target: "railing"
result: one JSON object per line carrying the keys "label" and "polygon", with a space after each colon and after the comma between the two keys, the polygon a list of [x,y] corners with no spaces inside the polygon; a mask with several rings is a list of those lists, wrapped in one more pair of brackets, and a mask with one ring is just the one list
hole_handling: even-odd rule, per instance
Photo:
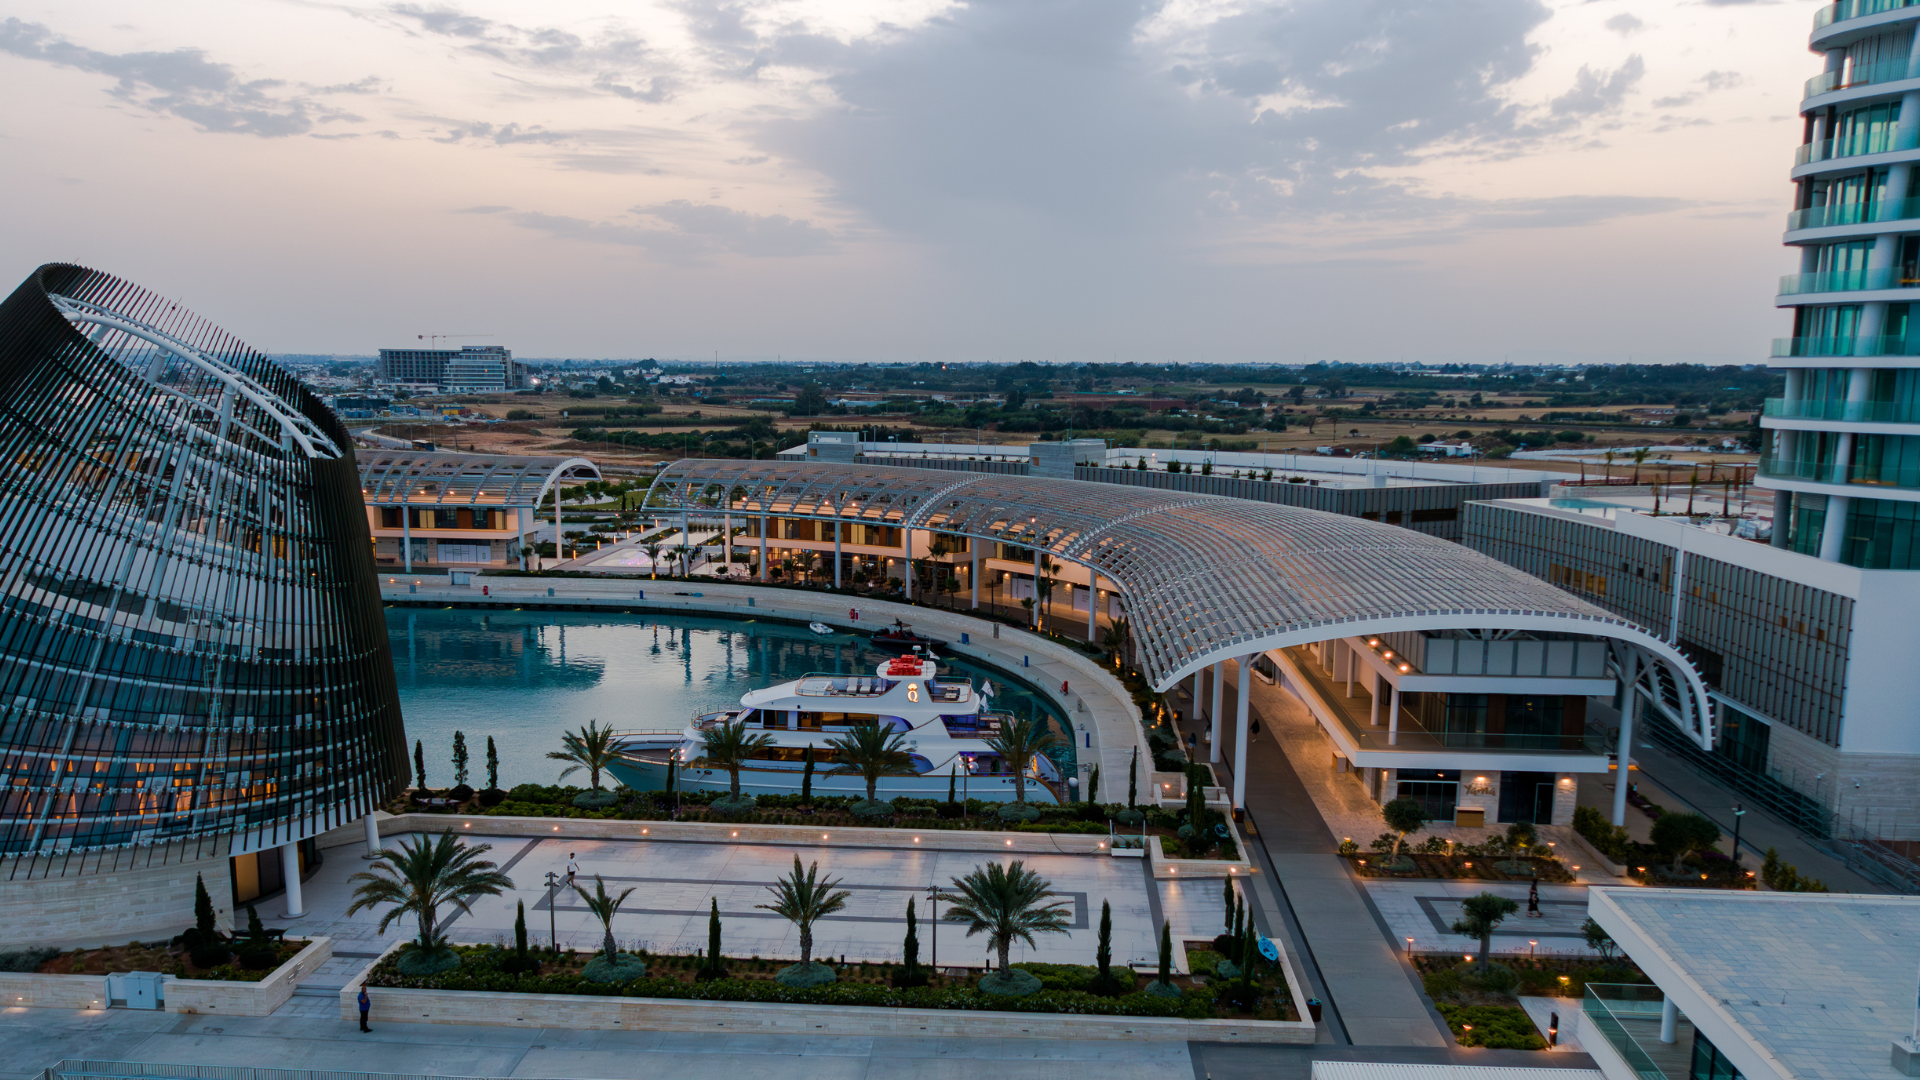
{"label": "railing", "polygon": [[1820,337],[1794,337],[1773,339],[1772,357],[1804,357],[1911,356],[1920,355],[1920,343],[1910,343],[1905,336],[1881,336],[1867,339]]}
{"label": "railing", "polygon": [[1908,7],[1920,0],[1841,0],[1816,11],[1812,28],[1817,31],[1835,23]]}
{"label": "railing", "polygon": [[1908,423],[1920,422],[1920,408],[1905,402],[1865,401],[1851,401],[1835,399],[1791,400],[1780,398],[1767,398],[1763,407],[1763,416],[1783,419],[1859,422]]}
{"label": "railing", "polygon": [[1581,1008],[1590,1028],[1606,1039],[1632,1071],[1644,1080],[1689,1080],[1686,1076],[1668,1076],[1654,1058],[1627,1029],[1626,1023],[1659,1025],[1664,1003],[1664,994],[1656,987],[1644,985],[1588,983]]}
{"label": "railing", "polygon": [[1809,97],[1842,89],[1906,79],[1910,77],[1908,60],[1904,57],[1866,65],[1856,65],[1837,71],[1825,72],[1810,79],[1805,83],[1804,96]]}
{"label": "railing", "polygon": [[1844,202],[1793,211],[1789,214],[1786,227],[1788,231],[1867,223],[1902,221],[1920,218],[1920,198],[1909,198],[1872,203],[1864,202]]}
{"label": "railing", "polygon": [[1855,156],[1915,149],[1920,143],[1915,135],[1899,138],[1893,128],[1875,130],[1864,137],[1856,137],[1840,140],[1829,139],[1801,145],[1796,152],[1796,165]]}
{"label": "railing", "polygon": [[[1512,734],[1500,733],[1447,732],[1427,732],[1446,748],[1602,754],[1608,753],[1608,743],[1604,736],[1592,733],[1581,735]],[[1411,730],[1403,727],[1402,733]]]}
{"label": "railing", "polygon": [[1867,465],[1856,465],[1827,461],[1796,461],[1768,457],[1760,460],[1760,474],[1771,478],[1807,480],[1820,483],[1913,488],[1920,488],[1920,467],[1894,467]]}
{"label": "railing", "polygon": [[1886,268],[1870,269],[1856,269],[1785,275],[1780,279],[1779,291],[1782,295],[1831,292],[1904,288],[1920,286],[1920,276],[1900,268]]}

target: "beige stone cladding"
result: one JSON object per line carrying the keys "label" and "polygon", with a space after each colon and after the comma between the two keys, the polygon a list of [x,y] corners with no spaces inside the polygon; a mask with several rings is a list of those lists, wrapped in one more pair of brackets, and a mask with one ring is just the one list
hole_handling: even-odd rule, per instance
{"label": "beige stone cladding", "polygon": [[333,946],[331,938],[320,936],[310,939],[304,949],[260,982],[180,979],[170,979],[164,984],[163,996],[167,1010],[176,1013],[246,1016],[268,1016],[288,1000],[298,983],[332,957]]}
{"label": "beige stone cladding", "polygon": [[48,975],[32,973],[0,973],[0,1007],[36,1007],[66,1009],[95,1009],[107,1007],[106,977],[102,975]]}
{"label": "beige stone cladding", "polygon": [[[17,860],[7,880],[0,880],[0,948],[31,946],[74,947],[173,937],[194,923],[195,875],[203,876],[221,928],[232,927],[230,863],[224,855],[197,858],[157,847],[77,856]],[[116,859],[127,868],[113,868]]]}
{"label": "beige stone cladding", "polygon": [[1776,779],[1816,799],[1838,818],[1841,833],[1867,835],[1883,840],[1920,841],[1920,756],[1883,753],[1844,753],[1780,724],[1771,730],[1768,767]]}

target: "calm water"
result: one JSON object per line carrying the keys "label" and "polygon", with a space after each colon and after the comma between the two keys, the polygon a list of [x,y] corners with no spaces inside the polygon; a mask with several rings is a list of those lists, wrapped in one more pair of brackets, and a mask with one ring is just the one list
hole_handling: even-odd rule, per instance
{"label": "calm water", "polygon": [[[469,784],[485,786],[485,741],[492,736],[500,754],[500,784],[555,783],[564,763],[545,759],[563,732],[596,720],[621,730],[682,726],[695,714],[734,707],[745,692],[818,671],[870,673],[889,656],[850,634],[815,635],[803,627],[757,621],[569,612],[498,612],[392,607],[385,609],[408,738],[424,742],[428,786],[452,786],[451,744],[455,729],[463,731],[471,754]],[[955,660],[942,662],[942,673],[994,681],[995,707],[1020,716],[1047,715],[1059,729],[1065,720],[1057,708],[999,670]],[[584,771],[567,782],[586,784]]]}

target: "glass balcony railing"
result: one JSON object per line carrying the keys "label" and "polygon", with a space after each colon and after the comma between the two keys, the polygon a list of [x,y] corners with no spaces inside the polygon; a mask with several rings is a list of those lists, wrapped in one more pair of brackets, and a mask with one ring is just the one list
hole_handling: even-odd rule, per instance
{"label": "glass balcony railing", "polygon": [[1834,23],[1886,12],[1911,6],[1920,0],[1841,0],[1818,10],[1815,14],[1813,28],[1817,31]]}
{"label": "glass balcony railing", "polygon": [[1805,83],[1804,96],[1809,97],[1842,89],[1906,79],[1910,77],[1909,62],[1905,57],[1871,64],[1850,66],[1837,71],[1825,72],[1810,79]]}
{"label": "glass balcony railing", "polygon": [[1871,339],[1820,337],[1794,337],[1773,339],[1772,357],[1848,357],[1907,356],[1920,355],[1920,343],[1909,343],[1907,338],[1899,336],[1885,336]]}
{"label": "glass balcony railing", "polygon": [[1796,165],[1804,165],[1813,162],[1864,155],[1915,149],[1920,143],[1920,133],[1902,138],[1892,128],[1881,128],[1866,136],[1841,139],[1828,139],[1815,143],[1802,144],[1796,151]]}
{"label": "glass balcony railing", "polygon": [[[1516,751],[1531,751],[1603,755],[1609,752],[1610,744],[1604,733],[1592,732],[1580,735],[1500,733],[1441,731],[1430,733],[1444,747],[1451,749],[1482,749]],[[1402,727],[1403,734],[1410,729]]]}
{"label": "glass balcony railing", "polygon": [[1831,400],[1789,400],[1781,398],[1769,398],[1764,402],[1763,415],[1770,418],[1808,420],[1858,422],[1905,423],[1920,422],[1920,408],[1901,402]]}
{"label": "glass balcony railing", "polygon": [[1880,203],[1845,203],[1802,209],[1789,214],[1786,227],[1788,231],[1837,226],[1910,220],[1920,218],[1920,198],[1908,198]]}
{"label": "glass balcony railing", "polygon": [[1780,280],[1779,292],[1783,295],[1891,289],[1920,286],[1920,272],[1895,267],[1875,269],[1855,269],[1784,275]]}
{"label": "glass balcony railing", "polygon": [[1819,483],[1907,488],[1920,488],[1920,467],[1853,465],[1828,461],[1792,460],[1768,457],[1760,459],[1759,474],[1770,478],[1806,480]]}
{"label": "glass balcony railing", "polygon": [[1664,994],[1657,987],[1648,985],[1587,983],[1582,1006],[1587,1028],[1603,1037],[1632,1071],[1643,1080],[1689,1080],[1690,1070],[1686,1064],[1686,1057],[1676,1052],[1681,1045],[1659,1043]]}

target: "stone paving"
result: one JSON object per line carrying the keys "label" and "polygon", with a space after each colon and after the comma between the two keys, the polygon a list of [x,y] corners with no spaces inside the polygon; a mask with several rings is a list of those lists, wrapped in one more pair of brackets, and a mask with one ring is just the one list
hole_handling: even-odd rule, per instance
{"label": "stone paving", "polygon": [[1520,905],[1520,911],[1506,919],[1492,937],[1493,953],[1544,956],[1597,956],[1586,946],[1580,929],[1587,917],[1587,888],[1580,885],[1542,885],[1539,890],[1541,917],[1533,919],[1526,914],[1528,887],[1525,883],[1430,879],[1409,881],[1363,879],[1365,889],[1396,940],[1405,948],[1410,937],[1413,952],[1478,952],[1478,942],[1452,933],[1447,927],[1462,916],[1462,901],[1485,891],[1512,898]]}

